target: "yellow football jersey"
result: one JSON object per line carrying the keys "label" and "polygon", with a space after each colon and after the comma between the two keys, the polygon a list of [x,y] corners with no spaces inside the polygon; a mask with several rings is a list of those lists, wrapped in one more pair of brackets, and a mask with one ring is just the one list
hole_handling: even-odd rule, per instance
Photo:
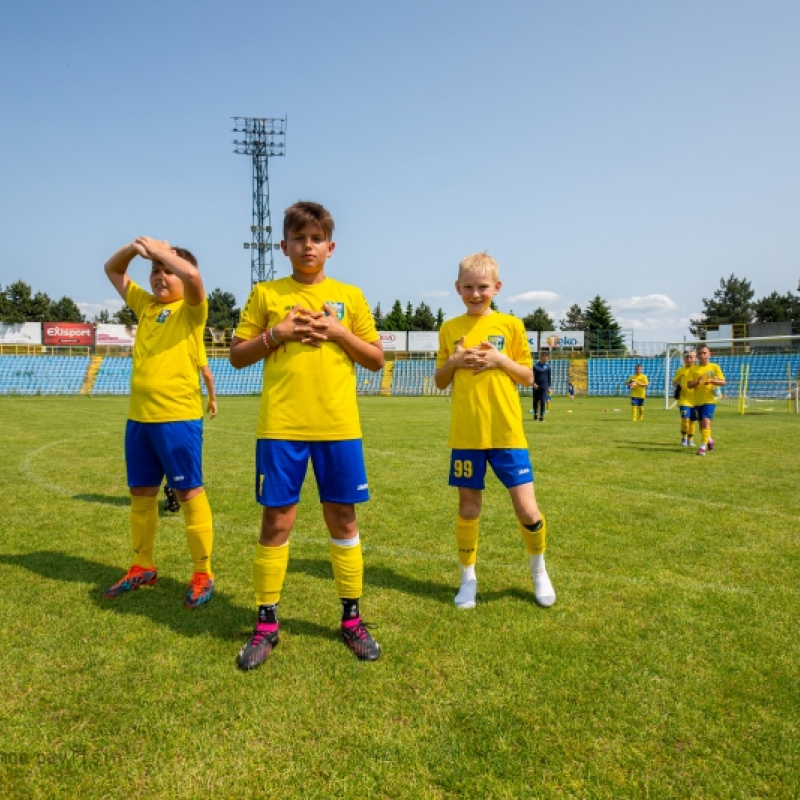
{"label": "yellow football jersey", "polygon": [[182,299],[168,304],[158,303],[153,296],[132,281],[126,291],[126,303],[134,312],[139,320],[134,344],[129,419],[140,422],[169,422],[194,420],[203,418],[202,400],[198,372],[199,359],[198,342],[202,345],[202,336],[208,309],[206,300],[196,306],[191,306]]}
{"label": "yellow football jersey", "polygon": [[[689,380],[696,380],[700,377],[704,376],[713,379],[724,380],[724,376],[720,367],[714,363],[710,362],[704,366],[697,364],[691,369]],[[717,399],[714,393],[715,386],[707,384],[702,384],[694,388],[694,405],[697,406],[711,404],[716,404]]]}
{"label": "yellow football jersey", "polygon": [[634,381],[634,385],[630,389],[630,396],[634,398],[645,398],[647,388],[649,384],[649,380],[647,376],[643,374],[633,374],[626,380],[626,384]]}
{"label": "yellow football jersey", "polygon": [[[527,448],[527,442],[524,434],[517,383],[501,369],[491,369],[475,374],[471,369],[461,368],[455,371],[452,386],[451,423],[448,443],[451,448],[462,449]],[[522,322],[518,318],[499,312],[494,312],[486,316],[474,317],[465,314],[444,323],[439,333],[439,348],[436,365],[438,370],[452,354],[459,340],[464,336],[466,348],[474,347],[483,342],[490,342],[505,355],[522,366],[532,369],[532,358]]]}
{"label": "yellow football jersey", "polygon": [[692,407],[694,404],[693,400],[694,394],[694,390],[688,387],[688,376],[691,368],[682,366],[675,371],[673,378],[673,382],[679,382],[681,391],[678,400],[678,405]]}
{"label": "yellow football jersey", "polygon": [[[318,347],[297,342],[286,342],[264,359],[263,384],[257,431],[258,438],[310,441],[337,441],[360,438],[362,434],[357,403],[355,363],[340,345],[328,341]],[[368,343],[377,342],[379,338],[369,307],[360,289],[328,277],[319,284],[305,285],[287,277],[275,281],[258,283],[252,290],[243,310],[235,335],[241,340],[250,340],[283,320],[292,308],[298,305],[310,311],[322,311],[325,303],[336,309],[340,322],[357,336]]]}

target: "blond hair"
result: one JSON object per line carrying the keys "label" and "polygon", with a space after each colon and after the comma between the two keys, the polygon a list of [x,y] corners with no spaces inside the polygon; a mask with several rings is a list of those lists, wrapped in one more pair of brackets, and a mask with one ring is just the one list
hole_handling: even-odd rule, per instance
{"label": "blond hair", "polygon": [[465,272],[481,277],[485,277],[494,282],[499,281],[499,267],[496,261],[486,252],[481,252],[466,257],[460,262],[459,267],[458,279],[460,280]]}

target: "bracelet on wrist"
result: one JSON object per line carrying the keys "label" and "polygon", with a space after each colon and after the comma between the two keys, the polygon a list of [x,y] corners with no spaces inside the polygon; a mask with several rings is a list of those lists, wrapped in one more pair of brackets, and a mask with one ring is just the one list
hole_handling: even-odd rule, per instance
{"label": "bracelet on wrist", "polygon": [[272,327],[271,327],[268,332],[269,339],[272,341],[274,347],[278,347],[280,343],[277,340],[274,335],[274,332]]}
{"label": "bracelet on wrist", "polygon": [[277,348],[273,345],[269,342],[267,330],[263,330],[261,336],[262,340],[268,351],[271,351]]}

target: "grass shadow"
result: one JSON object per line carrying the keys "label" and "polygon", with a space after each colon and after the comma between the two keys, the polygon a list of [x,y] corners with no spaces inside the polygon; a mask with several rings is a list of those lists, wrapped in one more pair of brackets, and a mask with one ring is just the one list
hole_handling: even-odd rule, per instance
{"label": "grass shadow", "polygon": [[[371,566],[367,563],[364,570],[364,582],[374,587],[393,590],[407,594],[447,603],[452,602],[452,596],[457,589],[454,585],[416,579],[388,567],[377,567]],[[332,580],[332,572],[330,562],[322,559],[297,558],[290,558],[289,571],[301,572],[312,577]]]}
{"label": "grass shadow", "polygon": [[75,494],[71,499],[92,503],[96,503],[121,507],[130,505],[130,498],[128,495],[122,496],[114,496],[95,494]]}
{"label": "grass shadow", "polygon": [[[216,590],[212,599],[207,605],[195,610],[186,609],[182,604],[188,584],[169,577],[159,577],[156,586],[142,588],[123,596],[108,600],[102,597],[102,592],[122,576],[125,569],[57,551],[36,551],[23,554],[0,554],[0,564],[22,568],[49,580],[90,584],[87,594],[89,602],[105,613],[111,613],[126,617],[145,617],[186,637],[210,635],[221,640],[238,640],[252,632],[254,613],[252,607],[235,604],[227,593]],[[299,635],[318,636],[329,639],[333,634],[330,629],[297,620],[291,622],[291,630]]]}

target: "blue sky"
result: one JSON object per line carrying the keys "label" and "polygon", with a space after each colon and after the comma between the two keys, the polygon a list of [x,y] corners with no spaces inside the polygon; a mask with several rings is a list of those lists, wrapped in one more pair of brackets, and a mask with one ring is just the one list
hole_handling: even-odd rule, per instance
{"label": "blue sky", "polygon": [[[79,1],[6,3],[0,13],[0,285],[21,279],[56,299],[68,294],[90,314],[120,306],[101,268],[113,250],[140,234],[168,239],[197,253],[208,290],[220,287],[243,303],[249,290],[251,201],[250,160],[233,152],[233,116],[288,117],[286,157],[269,162],[273,222],[298,198],[322,201],[335,215],[337,247],[328,274],[362,287],[371,306],[423,301],[453,317],[462,310],[453,286],[459,259],[483,249],[498,258],[503,284],[497,305],[522,317],[541,304],[558,322],[569,306],[599,295],[609,301],[620,324],[640,342],[681,339],[725,276],[750,279],[757,296],[797,290],[800,265],[800,6],[796,1],[588,2],[381,2],[149,0],[126,4]],[[141,282],[148,273],[140,260],[130,273]],[[277,254],[276,275],[287,275],[287,261]]]}

